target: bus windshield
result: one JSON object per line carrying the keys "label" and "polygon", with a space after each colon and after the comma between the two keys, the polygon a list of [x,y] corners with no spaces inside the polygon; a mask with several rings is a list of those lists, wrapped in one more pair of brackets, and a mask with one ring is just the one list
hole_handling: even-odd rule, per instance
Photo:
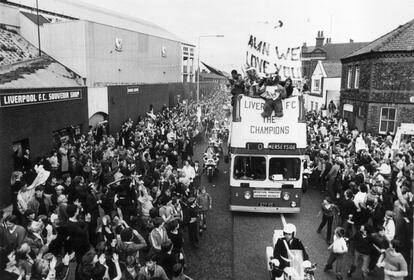
{"label": "bus windshield", "polygon": [[266,161],[265,157],[259,156],[236,156],[234,162],[233,178],[241,180],[258,180],[262,181],[266,179]]}
{"label": "bus windshield", "polygon": [[298,158],[271,158],[269,162],[269,179],[274,181],[283,180],[296,181],[300,179],[301,160]]}

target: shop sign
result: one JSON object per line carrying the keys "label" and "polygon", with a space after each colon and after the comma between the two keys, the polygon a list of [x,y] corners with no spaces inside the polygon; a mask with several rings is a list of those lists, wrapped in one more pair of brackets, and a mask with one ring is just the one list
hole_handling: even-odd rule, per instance
{"label": "shop sign", "polygon": [[28,92],[23,94],[19,93],[15,94],[14,93],[8,94],[0,94],[0,107],[9,107],[26,105],[47,103],[54,102],[75,100],[78,99],[82,99],[82,94],[81,90],[70,90],[66,91],[46,92]]}

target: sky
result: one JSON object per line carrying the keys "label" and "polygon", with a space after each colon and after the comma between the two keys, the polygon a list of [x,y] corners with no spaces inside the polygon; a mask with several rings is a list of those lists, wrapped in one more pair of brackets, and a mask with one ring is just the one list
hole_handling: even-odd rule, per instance
{"label": "sky", "polygon": [[[217,68],[228,71],[234,68],[239,69],[244,62],[245,54],[249,33],[258,31],[270,25],[264,22],[274,23],[282,19],[287,35],[286,40],[294,40],[301,45],[304,41],[309,46],[314,45],[316,35],[319,30],[324,31],[324,35],[331,38],[332,43],[344,43],[352,39],[356,42],[370,42],[414,18],[414,0],[299,0],[249,0],[104,0],[82,0],[86,3],[113,11],[149,21],[162,27],[173,33],[187,42],[197,45],[199,36],[210,35],[225,35],[221,38],[201,38],[200,60]],[[27,3],[35,2],[35,0],[18,0]],[[39,0],[39,6],[46,2],[51,0]],[[77,0],[64,0],[64,2],[80,2]],[[52,0],[57,2],[62,0]]]}

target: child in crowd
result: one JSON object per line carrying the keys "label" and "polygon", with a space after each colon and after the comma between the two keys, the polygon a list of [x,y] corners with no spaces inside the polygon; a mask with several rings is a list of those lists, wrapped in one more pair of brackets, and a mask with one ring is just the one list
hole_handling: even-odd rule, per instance
{"label": "child in crowd", "polygon": [[336,265],[335,269],[336,277],[337,280],[341,280],[343,279],[341,273],[342,264],[343,256],[348,252],[348,248],[345,237],[345,230],[341,227],[337,227],[334,232],[333,243],[327,248],[332,251],[331,252],[326,265],[325,264],[324,272],[326,272],[331,269],[334,262],[336,261]]}
{"label": "child in crowd", "polygon": [[332,201],[330,197],[326,197],[323,201],[321,205],[321,210],[318,214],[317,217],[319,217],[322,213],[322,221],[317,230],[317,234],[318,232],[319,234],[326,224],[327,222],[327,230],[326,241],[329,245],[330,244],[331,236],[332,225],[335,214],[339,213],[339,209]]}

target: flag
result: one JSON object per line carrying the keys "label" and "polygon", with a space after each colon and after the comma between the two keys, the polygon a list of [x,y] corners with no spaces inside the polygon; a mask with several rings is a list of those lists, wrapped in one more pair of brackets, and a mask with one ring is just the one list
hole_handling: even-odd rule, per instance
{"label": "flag", "polygon": [[227,78],[229,76],[228,74],[213,67],[208,65],[203,62],[201,63],[211,72],[217,75],[222,76]]}

